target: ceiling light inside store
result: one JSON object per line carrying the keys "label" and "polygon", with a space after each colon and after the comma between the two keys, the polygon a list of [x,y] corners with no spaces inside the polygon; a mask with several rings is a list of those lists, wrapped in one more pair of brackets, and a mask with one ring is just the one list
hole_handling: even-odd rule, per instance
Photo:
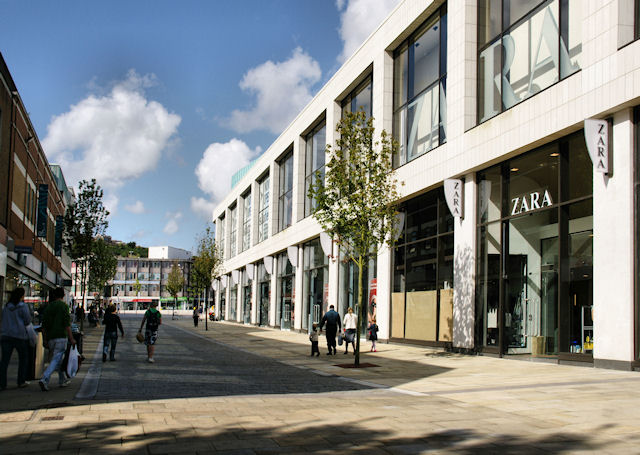
{"label": "ceiling light inside store", "polygon": [[550,154],[551,157],[555,157],[559,156],[559,153],[555,152]]}
{"label": "ceiling light inside store", "polygon": [[515,172],[519,171],[519,168],[515,167],[513,168],[511,168],[511,172]]}

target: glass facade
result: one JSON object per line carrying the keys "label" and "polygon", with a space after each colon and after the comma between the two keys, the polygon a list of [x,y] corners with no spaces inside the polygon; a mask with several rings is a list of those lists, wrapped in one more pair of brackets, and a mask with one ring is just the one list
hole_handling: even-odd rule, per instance
{"label": "glass facade", "polygon": [[39,309],[49,301],[49,293],[51,288],[44,284],[14,269],[7,265],[5,281],[3,302],[8,302],[9,294],[15,289],[22,286],[25,290],[24,302],[29,306],[32,318],[35,316],[34,323],[38,323],[42,322],[39,317]]}
{"label": "glass facade", "polygon": [[325,167],[326,131],[324,122],[318,126],[310,133],[306,137],[305,182],[305,217],[310,216],[316,205],[316,201],[309,197],[309,190],[312,184],[319,178],[324,182]]}
{"label": "glass facade", "polygon": [[483,122],[579,70],[582,46],[582,12],[583,2],[579,0],[558,0],[536,1],[512,0],[478,0],[478,123]]}
{"label": "glass facade", "polygon": [[221,251],[221,254],[223,258],[227,258],[226,254],[225,245],[226,247],[225,228],[226,220],[224,216],[218,219],[218,223],[216,225],[217,229],[219,229],[219,243]]}
{"label": "glass facade", "polygon": [[277,256],[277,272],[278,294],[278,299],[276,319],[277,324],[279,321],[281,329],[290,329],[294,326],[295,312],[294,304],[295,300],[295,269],[288,260],[287,253],[283,252]]}
{"label": "glass facade", "polygon": [[293,183],[293,153],[289,152],[279,163],[279,193],[278,226],[278,231],[281,231],[292,224]]}
{"label": "glass facade", "polygon": [[447,19],[446,5],[433,15],[397,49],[394,56],[393,135],[400,145],[393,157],[393,166],[398,167],[426,153],[446,141],[446,107],[447,39]]}
{"label": "glass facade", "polygon": [[476,298],[477,345],[492,348],[501,354],[555,355],[559,353],[578,354],[591,354],[593,347],[593,233],[592,164],[586,150],[583,133],[580,132],[478,173],[478,234]]}
{"label": "glass facade", "polygon": [[443,189],[439,188],[409,201],[401,208],[405,213],[405,224],[394,250],[393,279],[391,302],[391,337],[395,338],[433,342],[451,342],[453,325],[453,285],[454,225],[453,218],[445,202]]}
{"label": "glass facade", "polygon": [[635,270],[635,303],[634,307],[635,315],[635,356],[636,360],[640,360],[640,223],[639,219],[640,215],[640,107],[634,108],[634,131],[635,135],[634,142],[634,177],[635,217],[635,243],[634,247],[636,252],[634,256],[635,260],[634,266]]}
{"label": "glass facade", "polygon": [[251,246],[251,224],[252,212],[251,195],[251,191],[243,196],[243,216],[242,247],[242,251],[247,251]]}
{"label": "glass facade", "polygon": [[[357,265],[352,261],[344,257],[341,252],[339,272],[339,298],[337,311],[342,315],[346,314],[348,308],[352,308],[357,315],[358,284],[358,277],[359,273]],[[377,305],[377,256],[371,256],[365,263],[363,270],[362,280],[363,302],[363,314],[366,315],[360,323],[361,329],[365,334],[369,323],[373,317],[376,317]]]}
{"label": "glass facade", "polygon": [[270,302],[271,286],[270,277],[267,273],[263,262],[261,261],[257,267],[258,294],[259,298],[258,305],[258,319],[257,321],[260,326],[265,326],[269,325],[269,314]]}
{"label": "glass facade", "polygon": [[238,210],[237,211],[237,206],[234,205],[230,210],[230,219],[231,223],[230,230],[230,257],[236,256],[237,250],[237,226],[238,222],[237,218],[238,218],[237,214]]}
{"label": "glass facade", "polygon": [[258,182],[259,192],[258,222],[258,242],[264,241],[268,236],[269,208],[270,179],[268,175]]}
{"label": "glass facade", "polygon": [[319,238],[318,238],[304,244],[303,249],[304,265],[303,286],[302,325],[302,330],[307,330],[310,323],[319,323],[323,315],[328,309],[329,268],[328,270],[329,259],[324,253],[321,246]]}
{"label": "glass facade", "polygon": [[346,112],[356,112],[361,109],[363,110],[368,117],[372,117],[372,76],[370,75],[343,100],[341,104],[343,117]]}
{"label": "glass facade", "polygon": [[223,279],[219,280],[220,294],[220,307],[219,316],[220,320],[225,320],[226,316],[226,286],[224,286],[224,282],[227,281]]}
{"label": "glass facade", "polygon": [[229,321],[238,321],[237,315],[238,293],[238,284],[233,284],[233,280],[231,276],[229,278],[230,283],[229,300]]}

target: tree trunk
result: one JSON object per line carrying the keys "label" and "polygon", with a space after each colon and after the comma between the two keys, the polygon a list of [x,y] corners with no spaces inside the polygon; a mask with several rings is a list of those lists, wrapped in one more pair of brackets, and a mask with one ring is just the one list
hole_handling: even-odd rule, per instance
{"label": "tree trunk", "polygon": [[362,288],[363,262],[362,256],[359,256],[357,261],[358,271],[358,288],[357,313],[356,336],[355,361],[355,367],[359,366],[360,354],[360,326],[363,316],[362,293],[363,295]]}

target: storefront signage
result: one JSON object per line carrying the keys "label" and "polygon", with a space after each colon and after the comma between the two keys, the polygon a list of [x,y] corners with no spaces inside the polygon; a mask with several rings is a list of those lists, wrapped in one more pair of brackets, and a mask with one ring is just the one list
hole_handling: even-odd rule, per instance
{"label": "storefront signage", "polygon": [[320,235],[320,240],[321,246],[325,255],[329,257],[332,257],[332,240],[329,234],[323,231]]}
{"label": "storefront signage", "polygon": [[605,120],[591,119],[585,119],[584,124],[585,139],[588,151],[592,161],[595,172],[599,172],[605,174],[609,174],[609,151],[608,122]]}
{"label": "storefront signage", "polygon": [[296,246],[289,246],[287,249],[287,254],[289,261],[293,267],[297,267],[298,257],[298,247]]}
{"label": "storefront signage", "polygon": [[462,205],[463,201],[462,199],[463,193],[462,188],[463,184],[461,179],[446,179],[444,182],[444,188],[445,198],[448,206],[451,213],[454,217],[463,218],[463,209]]}
{"label": "storefront signage", "polygon": [[545,189],[544,191],[535,191],[512,199],[512,206],[511,215],[515,215],[546,207],[553,205],[553,201],[549,191]]}
{"label": "storefront signage", "polygon": [[64,224],[62,216],[56,216],[55,234],[54,239],[54,252],[55,256],[60,257],[62,254],[62,245]]}
{"label": "storefront signage", "polygon": [[232,273],[232,280],[234,285],[237,285],[239,280],[239,270],[233,270]]}
{"label": "storefront signage", "polygon": [[273,257],[271,256],[265,256],[263,260],[266,272],[270,275],[273,273]]}
{"label": "storefront signage", "polygon": [[253,280],[254,278],[254,264],[247,264],[246,267],[246,272],[249,279]]}
{"label": "storefront signage", "polygon": [[37,219],[36,224],[37,237],[43,238],[47,238],[47,226],[48,216],[47,212],[48,202],[48,184],[39,184],[38,191]]}
{"label": "storefront signage", "polygon": [[27,246],[15,245],[13,251],[18,254],[32,254],[33,250],[33,246]]}

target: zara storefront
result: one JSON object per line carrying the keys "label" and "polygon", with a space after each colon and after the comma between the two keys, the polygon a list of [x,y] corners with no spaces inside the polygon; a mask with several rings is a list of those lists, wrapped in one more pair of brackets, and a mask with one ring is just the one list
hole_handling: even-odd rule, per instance
{"label": "zara storefront", "polygon": [[[306,193],[306,178],[329,161],[322,155],[323,143],[335,144],[335,125],[345,109],[364,107],[377,129],[392,132],[400,147],[392,159],[397,179],[403,183],[397,209],[404,214],[401,234],[394,246],[371,256],[364,279],[367,321],[376,317],[382,341],[424,344],[463,352],[628,369],[636,368],[640,352],[639,222],[638,133],[640,94],[639,0],[616,0],[596,8],[581,0],[478,0],[442,1],[404,0],[334,75],[229,192],[212,213],[230,279],[217,296],[226,320],[306,333],[331,304],[342,313],[355,304],[356,274],[335,243],[323,244],[324,233],[312,216]],[[254,281],[241,279],[250,263],[259,271]]]}

